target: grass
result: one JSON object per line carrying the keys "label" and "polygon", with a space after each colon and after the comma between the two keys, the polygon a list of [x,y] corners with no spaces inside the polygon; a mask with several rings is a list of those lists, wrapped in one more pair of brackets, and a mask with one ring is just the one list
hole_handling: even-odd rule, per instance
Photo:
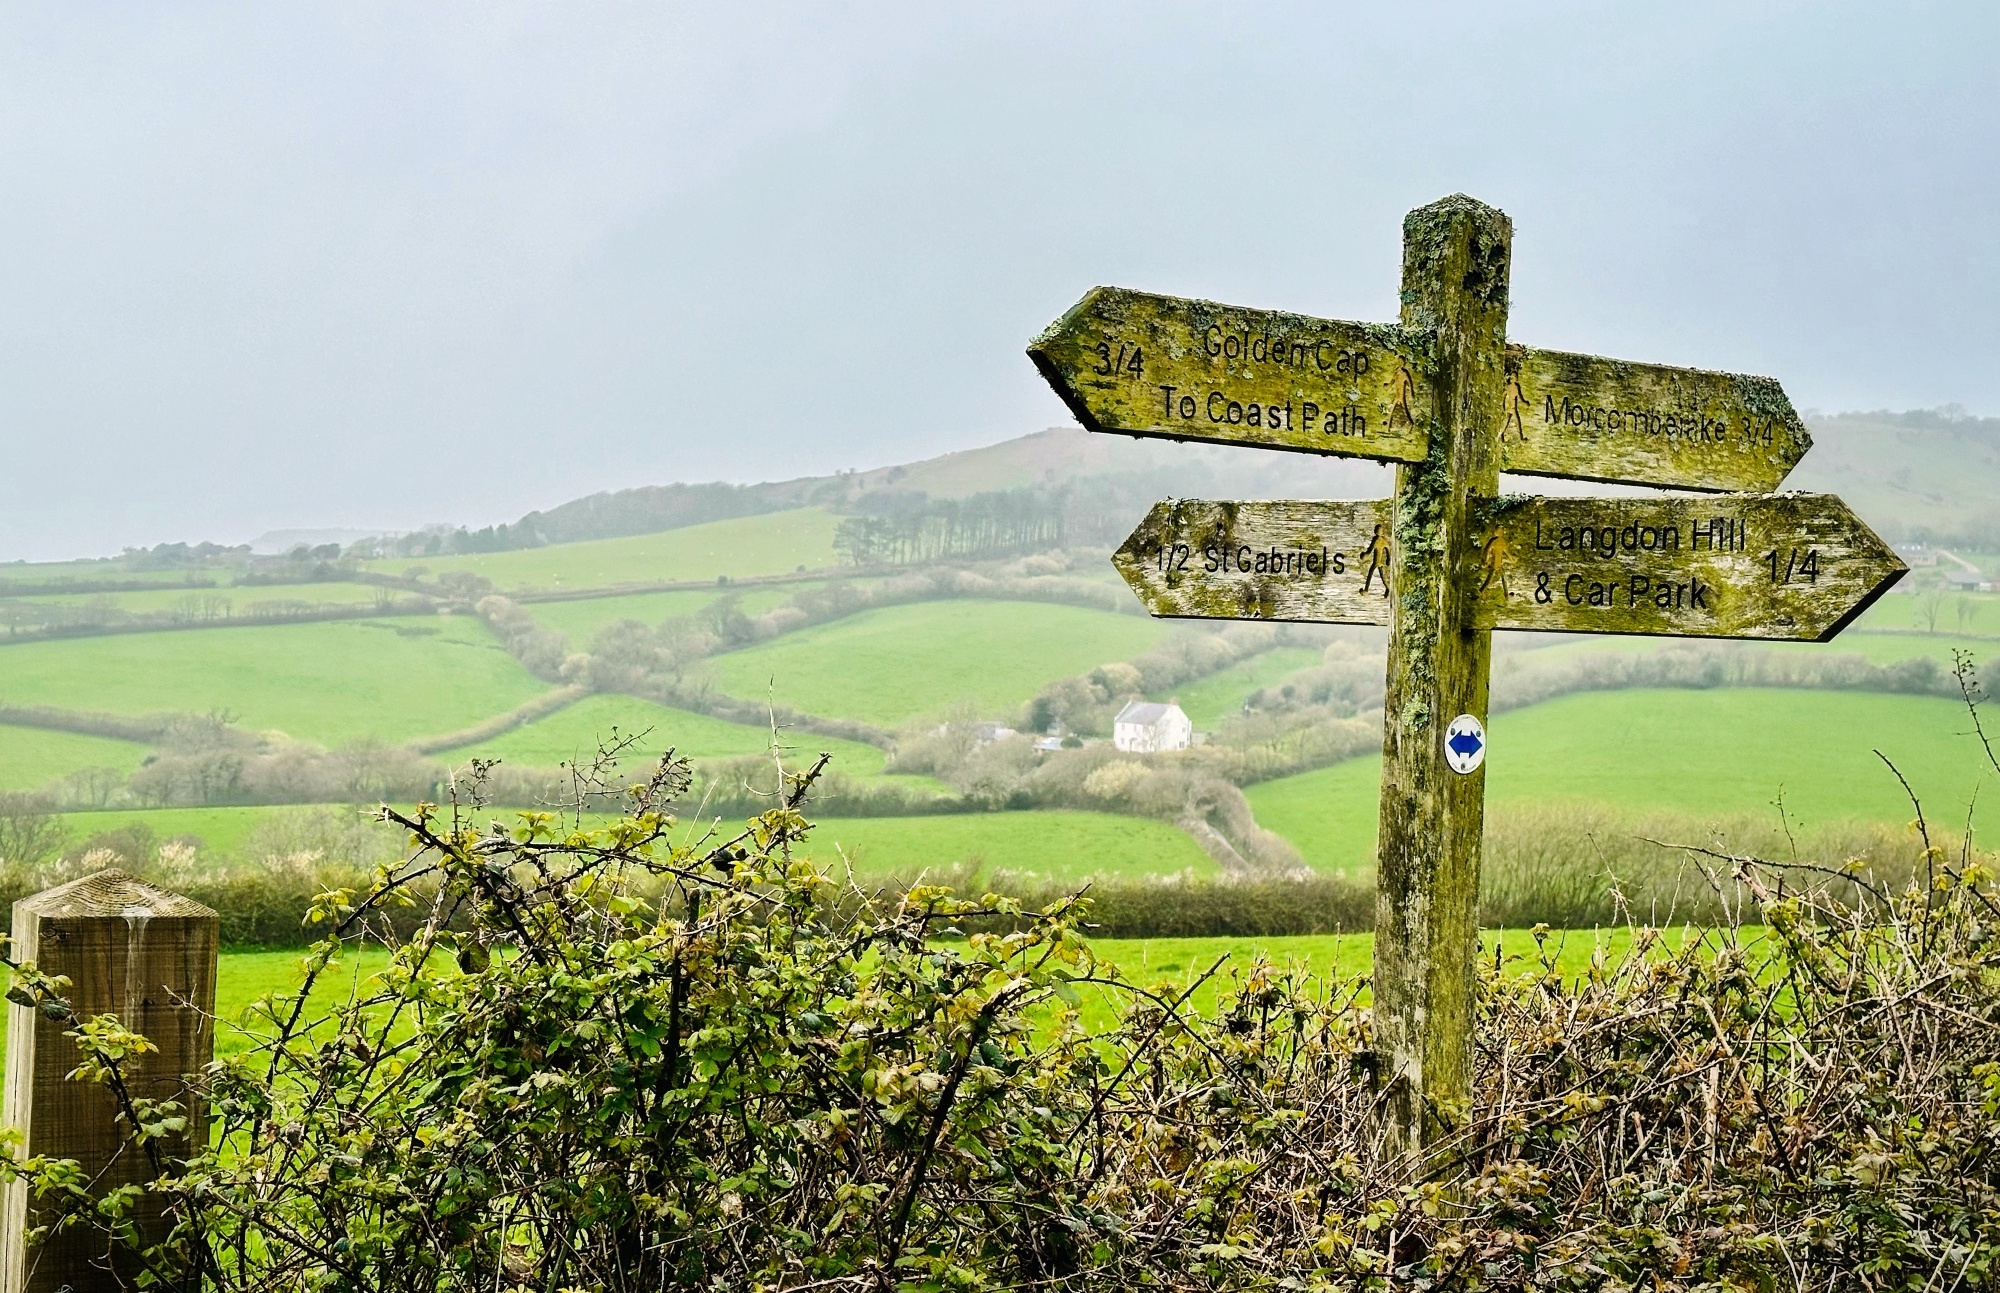
{"label": "grass", "polygon": [[[1190,1005],[1210,1011],[1234,970],[1245,969],[1261,956],[1279,967],[1342,980],[1368,972],[1372,964],[1371,934],[1236,939],[1096,940],[1092,950],[1140,987],[1181,991],[1222,958],[1222,969],[1191,995]],[[294,951],[224,951],[218,961],[216,1014],[223,1022],[216,1035],[216,1053],[226,1055],[249,1049],[260,1030],[248,1007],[264,995],[295,989],[302,977],[302,954]],[[1559,969],[1566,975],[1582,975],[1599,945],[1614,958],[1630,949],[1631,931],[1620,929],[1552,934]],[[372,947],[350,950],[342,956],[339,969],[323,976],[313,996],[317,1003],[332,1004],[358,980],[377,973],[387,963],[386,951]],[[1083,984],[1081,1018],[1093,1032],[1111,1028],[1128,994]],[[1490,959],[1497,940],[1503,957],[1534,957],[1535,941],[1526,930],[1488,931],[1481,938],[1482,955]],[[0,1011],[0,1056],[4,1055],[8,1011]],[[1678,946],[1679,937],[1669,937],[1667,946]]]}
{"label": "grass", "polygon": [[[818,817],[805,853],[830,868],[839,868],[843,854],[861,874],[904,874],[974,862],[987,874],[1004,871],[1078,884],[1096,875],[1128,879],[1186,871],[1213,876],[1217,867],[1188,836],[1165,822],[1084,811],[1023,811],[979,814],[865,818]],[[161,839],[193,835],[201,840],[204,852],[241,861],[251,835],[269,817],[298,810],[281,807],[212,807],[181,809],[116,810],[65,814],[63,821],[77,843],[93,834],[143,823]],[[483,815],[512,824],[516,809],[497,807]],[[706,828],[691,822],[685,829],[690,841]]]}
{"label": "grass", "polygon": [[1213,875],[1217,867],[1186,834],[1163,822],[1100,813],[1076,811],[1034,811],[900,818],[820,818],[804,852],[824,866],[837,869],[843,853],[860,874],[909,874],[971,861],[982,864],[986,875],[1000,870],[1078,884],[1094,876],[1132,878],[1186,871]]}
{"label": "grass", "polygon": [[[1831,644],[1791,642],[1729,643],[1725,647],[1740,647],[1754,652],[1768,650],[1814,654],[1858,655],[1880,665],[1911,659],[1932,659],[1948,672],[1954,649],[1969,652],[1978,663],[1997,655],[1995,640],[1945,633],[1931,634],[1917,630],[1870,626],[1864,623],[1846,631]],[[1539,662],[1609,653],[1648,654],[1670,649],[1667,640],[1638,636],[1565,636],[1535,641],[1542,635],[1524,635],[1509,644],[1504,658]],[[1679,645],[1699,645],[1699,640],[1686,640]]]}
{"label": "grass", "polygon": [[716,522],[658,533],[498,553],[380,560],[368,563],[370,568],[400,575],[422,568],[434,575],[450,571],[470,571],[488,578],[500,589],[601,587],[618,584],[757,576],[828,567],[838,563],[831,543],[839,518],[820,508],[807,508]]}
{"label": "grass", "polygon": [[[1941,600],[1936,617],[1936,634],[1944,635],[1960,632],[1991,637],[2000,634],[2000,595],[1985,593],[1946,593]],[[1922,593],[1912,594],[1903,591],[1911,575],[1894,591],[1878,600],[1857,623],[1858,627],[1877,629],[1903,629],[1928,633],[1926,602],[1931,600]]]}
{"label": "grass", "polygon": [[381,598],[407,595],[398,590],[354,583],[316,582],[296,585],[252,585],[197,588],[175,587],[96,594],[78,593],[33,594],[2,600],[34,605],[79,605],[104,604],[129,612],[173,611],[191,597],[225,599],[237,615],[255,614],[255,603],[280,600],[339,605],[372,604]]}
{"label": "grass", "polygon": [[[1715,815],[1768,814],[1780,794],[1793,819],[1807,825],[1846,821],[1907,822],[1912,810],[1896,780],[1872,751],[1879,748],[1904,771],[1937,824],[1960,829],[1977,790],[1983,802],[1976,823],[1998,830],[1991,773],[1969,735],[1964,706],[1938,698],[1812,691],[1744,689],[1701,691],[1634,690],[1573,695],[1493,717],[1487,769],[1489,804],[1593,801],[1631,812],[1660,809]],[[1291,840],[1315,867],[1346,872],[1370,864],[1374,846],[1380,774],[1380,757],[1369,757],[1251,787],[1246,792],[1260,823]]]}
{"label": "grass", "polygon": [[[574,648],[586,649],[597,632],[607,625],[622,620],[634,620],[653,628],[669,618],[693,616],[730,592],[709,589],[634,594],[532,604],[528,608],[535,619],[544,626],[567,633]],[[808,582],[746,587],[736,594],[744,614],[755,615],[775,607],[801,591],[819,585]]]}
{"label": "grass", "polygon": [[[62,821],[77,843],[99,833],[119,830],[135,824],[147,826],[161,841],[184,836],[199,839],[202,851],[240,859],[250,836],[260,823],[273,815],[293,811],[285,807],[263,806],[229,806],[219,807],[113,810],[65,813]],[[357,815],[368,810],[356,807]]]}
{"label": "grass", "polygon": [[[1966,651],[1978,664],[1988,662],[1996,653],[1995,641],[1952,635],[1880,630],[1872,630],[1865,632],[1850,632],[1840,637],[1833,646],[1834,650],[1858,654],[1875,663],[1883,664],[1912,659],[1933,659],[1947,671],[1952,667],[1954,650]],[[1802,651],[1828,648],[1812,644],[1788,644],[1785,649]]]}
{"label": "grass", "polygon": [[249,729],[274,730],[329,745],[371,736],[393,741],[461,728],[522,703],[544,688],[498,645],[482,623],[467,617],[431,616],[131,634],[0,646],[0,702],[139,714],[160,711],[225,711]]}
{"label": "grass", "polygon": [[708,662],[723,690],[741,697],[762,699],[768,692],[777,703],[809,713],[894,725],[968,704],[985,717],[1011,716],[1043,683],[1137,654],[1158,641],[1169,629],[1154,620],[1071,607],[1026,602],[946,601],[885,608],[805,630],[748,649],[716,657]]}
{"label": "grass", "polygon": [[[461,759],[476,756],[544,767],[589,757],[614,726],[623,734],[650,733],[624,762],[628,769],[656,759],[670,746],[691,758],[715,758],[765,753],[771,743],[770,729],[735,723],[626,696],[599,694],[487,742],[453,751],[446,757]],[[782,739],[797,752],[794,758],[825,751],[835,754],[832,767],[856,775],[880,774],[885,754],[873,746],[806,733],[786,733]]]}
{"label": "grass", "polygon": [[157,583],[163,585],[184,585],[191,574],[197,578],[213,578],[212,572],[182,569],[131,570],[122,559],[105,558],[55,562],[32,562],[20,561],[0,563],[0,580],[8,584],[43,583],[74,581],[109,581]]}
{"label": "grass", "polygon": [[[216,1029],[215,1052],[219,1057],[251,1049],[262,1031],[249,1009],[261,996],[294,989],[302,982],[302,953],[295,951],[224,951],[218,959],[216,982],[216,1014],[222,1024]],[[376,947],[349,950],[338,962],[339,969],[325,972],[313,991],[314,1003],[330,1005],[344,995],[357,981],[378,973],[387,963],[387,951]],[[0,1012],[0,1056],[4,1056],[7,1026],[12,1009]]]}
{"label": "grass", "polygon": [[[1211,1011],[1234,975],[1263,958],[1275,967],[1338,982],[1369,973],[1372,968],[1372,933],[1252,938],[1197,938],[1093,941],[1092,950],[1099,959],[1114,966],[1134,985],[1163,992],[1183,993],[1220,960],[1221,968],[1194,991],[1188,1002],[1199,1011]],[[1585,974],[1599,948],[1614,962],[1632,950],[1633,930],[1621,927],[1602,930],[1557,931],[1547,936],[1560,973],[1571,977]],[[1497,945],[1501,957],[1519,973],[1536,972],[1540,953],[1534,935],[1528,930],[1487,930],[1480,937],[1481,958],[1491,962]],[[1094,1032],[1111,1028],[1130,994],[1098,988],[1083,993],[1082,1022]],[[1669,930],[1659,945],[1663,950],[1679,949],[1692,930]]]}
{"label": "grass", "polygon": [[114,739],[34,728],[0,725],[0,791],[33,790],[76,770],[88,767],[114,768],[124,775],[138,766],[146,751],[138,744]]}
{"label": "grass", "polygon": [[[1173,695],[1197,728],[1211,729],[1240,712],[1243,702],[1252,692],[1275,683],[1288,674],[1318,662],[1322,656],[1316,650],[1292,647],[1279,648],[1256,655],[1220,671],[1180,687]],[[1162,694],[1153,698],[1163,700],[1171,698]]]}

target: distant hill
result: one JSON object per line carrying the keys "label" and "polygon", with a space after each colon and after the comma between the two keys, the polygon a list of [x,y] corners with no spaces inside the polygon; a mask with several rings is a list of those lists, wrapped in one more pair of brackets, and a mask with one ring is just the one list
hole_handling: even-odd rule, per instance
{"label": "distant hill", "polygon": [[1144,483],[1151,491],[1187,495],[1226,493],[1250,496],[1357,497],[1391,489],[1392,470],[1375,463],[1302,454],[1093,434],[1076,427],[1058,427],[991,445],[916,462],[859,473],[855,479],[863,490],[921,491],[935,497],[952,498],[996,490],[1034,487],[1048,489],[1094,482]]}
{"label": "distant hill", "polygon": [[[1062,513],[1071,542],[1102,543],[1123,534],[1151,502],[1166,496],[1331,498],[1380,496],[1392,489],[1392,469],[1373,463],[1302,454],[1090,434],[1075,426],[1053,428],[986,446],[869,470],[754,484],[673,483],[602,492],[527,514],[515,522],[477,529],[441,526],[400,535],[342,533],[344,555],[366,559],[491,553],[646,534],[812,506],[850,515],[913,516],[924,508],[1003,493],[1022,497],[984,500],[987,511],[1027,508]],[[1788,488],[1838,493],[1889,540],[1924,539],[2000,551],[2000,418],[1976,418],[1949,407],[1915,412],[1846,413],[1808,418],[1816,445],[1786,483]],[[1562,494],[1621,492],[1617,487],[1524,478],[1507,487]],[[257,549],[325,542],[338,532],[290,531],[261,537]]]}
{"label": "distant hill", "polygon": [[1809,419],[1815,446],[1785,483],[1788,488],[1837,493],[1889,539],[1955,537],[1985,549],[2000,538],[2000,418],[1974,418],[1955,408],[1899,413],[1850,413]]}
{"label": "distant hill", "polygon": [[1073,427],[1055,428],[980,448],[872,470],[749,485],[719,483],[654,485],[596,494],[526,515],[516,522],[478,529],[436,527],[407,534],[363,539],[344,550],[355,557],[419,557],[496,552],[665,531],[722,520],[816,506],[843,512],[909,511],[913,500],[960,500],[1000,492],[1027,492],[1050,498],[1062,493],[1095,522],[1082,528],[1096,539],[1128,526],[1161,494],[1334,497],[1364,495],[1389,489],[1390,472],[1375,464],[1289,453],[1247,453],[1240,449],[1098,436]]}
{"label": "distant hill", "polygon": [[[381,555],[421,555],[502,550],[633,535],[808,506],[858,513],[917,497],[949,501],[999,491],[1068,492],[1104,521],[1093,533],[1128,524],[1153,499],[1166,496],[1353,497],[1380,495],[1392,487],[1392,470],[1370,462],[1093,434],[1076,427],[1059,427],[969,450],[864,471],[757,484],[668,484],[601,493],[528,514],[515,523],[477,531],[440,529],[378,541]],[[1786,483],[1788,488],[1837,492],[1889,538],[1958,536],[2000,529],[2000,419],[1974,418],[1949,408],[1914,412],[1848,413],[1809,419],[1816,446]],[[1541,492],[1601,492],[1604,486],[1538,481],[1519,483]]]}

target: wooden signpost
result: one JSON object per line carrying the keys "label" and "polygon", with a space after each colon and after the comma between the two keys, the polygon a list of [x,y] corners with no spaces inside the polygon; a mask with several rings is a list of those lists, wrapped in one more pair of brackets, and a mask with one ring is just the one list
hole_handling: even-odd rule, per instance
{"label": "wooden signpost", "polygon": [[[1900,577],[1900,560],[1836,496],[1812,494],[1754,494],[1667,498],[1558,498],[1513,496],[1477,501],[1474,525],[1482,537],[1475,615],[1480,628],[1823,641],[1835,635]],[[1115,566],[1155,616],[1271,620],[1388,625],[1391,621],[1390,556],[1391,500],[1222,502],[1177,500],[1158,504],[1112,558]]]}
{"label": "wooden signpost", "polygon": [[[1505,339],[1512,229],[1504,214],[1459,194],[1410,213],[1405,222],[1400,321],[1393,325],[1340,322],[1109,288],[1096,288],[1030,345],[1030,358],[1090,430],[1379,459],[1399,464],[1394,498],[1359,502],[1161,502],[1116,553],[1113,564],[1156,616],[1385,624],[1389,629],[1373,992],[1390,1143],[1409,1152],[1435,1145],[1461,1127],[1469,1100],[1469,1056],[1491,630],[1506,629],[1828,641],[1907,571],[1895,554],[1835,496],[1771,493],[1810,447],[1810,438],[1778,383],[1765,378],[1634,363],[1509,345]],[[1563,498],[1499,496],[1501,471],[1707,491],[1702,497]]]}

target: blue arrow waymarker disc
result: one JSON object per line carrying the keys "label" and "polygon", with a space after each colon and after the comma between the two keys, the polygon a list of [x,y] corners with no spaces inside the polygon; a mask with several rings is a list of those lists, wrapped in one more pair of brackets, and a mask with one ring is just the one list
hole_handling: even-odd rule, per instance
{"label": "blue arrow waymarker disc", "polygon": [[1479,719],[1469,714],[1461,714],[1449,724],[1445,733],[1445,750],[1447,762],[1456,773],[1469,774],[1480,766],[1483,761],[1486,745],[1485,733]]}

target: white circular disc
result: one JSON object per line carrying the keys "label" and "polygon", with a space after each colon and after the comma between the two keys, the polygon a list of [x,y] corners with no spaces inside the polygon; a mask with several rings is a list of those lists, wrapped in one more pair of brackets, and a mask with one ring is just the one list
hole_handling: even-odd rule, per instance
{"label": "white circular disc", "polygon": [[1483,726],[1478,718],[1469,714],[1461,714],[1448,725],[1444,736],[1446,760],[1456,773],[1469,774],[1482,764],[1486,748],[1486,740]]}

